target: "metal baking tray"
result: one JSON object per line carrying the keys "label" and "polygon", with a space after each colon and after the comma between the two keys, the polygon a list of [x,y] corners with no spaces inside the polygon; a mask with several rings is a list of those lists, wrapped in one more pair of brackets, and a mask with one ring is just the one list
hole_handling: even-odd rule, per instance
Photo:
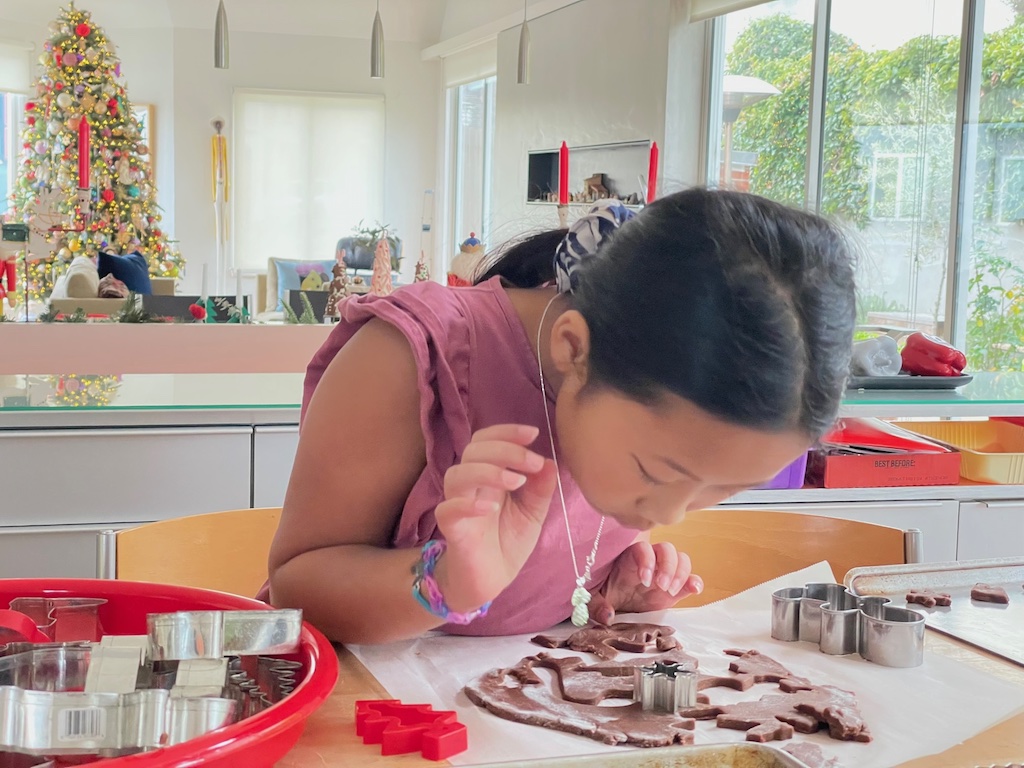
{"label": "metal baking tray", "polygon": [[[857,595],[887,596],[895,605],[904,605],[923,614],[928,627],[1024,666],[1024,557],[855,568],[846,574],[844,584]],[[953,599],[950,607],[925,608],[919,605],[906,605],[905,594],[912,589],[930,589],[949,593]],[[978,582],[1004,587],[1010,599],[1009,605],[978,603],[970,599],[971,588]]]}
{"label": "metal baking tray", "polygon": [[489,768],[807,768],[805,763],[773,746],[750,743],[668,747],[649,749],[625,749],[617,754],[604,753],[593,755],[512,762],[488,763]]}

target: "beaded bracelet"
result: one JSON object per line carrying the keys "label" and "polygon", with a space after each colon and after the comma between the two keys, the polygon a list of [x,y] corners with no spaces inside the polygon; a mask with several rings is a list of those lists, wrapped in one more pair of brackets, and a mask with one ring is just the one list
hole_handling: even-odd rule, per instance
{"label": "beaded bracelet", "polygon": [[446,550],[446,542],[439,540],[430,540],[422,547],[421,558],[413,568],[414,580],[412,587],[412,595],[427,611],[449,623],[463,625],[467,624],[480,617],[485,616],[492,603],[488,602],[478,609],[465,613],[459,613],[450,611],[433,575],[439,558]]}

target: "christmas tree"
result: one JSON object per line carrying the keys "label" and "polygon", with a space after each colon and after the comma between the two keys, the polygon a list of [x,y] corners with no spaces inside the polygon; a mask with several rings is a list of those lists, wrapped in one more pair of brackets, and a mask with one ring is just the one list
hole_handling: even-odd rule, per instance
{"label": "christmas tree", "polygon": [[[49,294],[53,279],[75,255],[94,255],[99,251],[118,254],[140,252],[147,259],[153,276],[177,276],[184,262],[162,228],[141,124],[133,113],[114,47],[102,30],[93,23],[89,13],[76,8],[73,1],[50,26],[51,38],[44,43],[40,62],[45,69],[25,107],[25,125],[22,135],[23,158],[12,196],[15,218],[29,224],[38,235],[46,234],[51,248],[50,254],[35,253],[27,268],[28,297],[38,300]],[[89,212],[82,216],[79,198],[79,186],[88,188]]]}

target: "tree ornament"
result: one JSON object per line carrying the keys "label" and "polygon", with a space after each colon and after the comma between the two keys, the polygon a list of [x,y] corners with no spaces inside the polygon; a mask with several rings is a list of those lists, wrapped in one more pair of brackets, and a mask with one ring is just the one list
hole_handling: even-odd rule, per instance
{"label": "tree ornament", "polygon": [[91,33],[92,29],[90,25],[86,23],[82,23],[77,26],[75,30],[77,35],[83,38],[87,37]]}
{"label": "tree ornament", "polygon": [[76,66],[79,62],[78,56],[73,52],[65,52],[62,58],[62,65],[67,68],[72,68]]}

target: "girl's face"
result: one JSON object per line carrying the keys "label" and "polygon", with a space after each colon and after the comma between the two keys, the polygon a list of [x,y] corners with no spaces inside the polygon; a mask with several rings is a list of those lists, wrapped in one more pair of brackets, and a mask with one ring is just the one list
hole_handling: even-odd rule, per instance
{"label": "girl's face", "polygon": [[741,491],[765,483],[809,448],[809,438],[797,432],[770,433],[724,422],[676,395],[665,395],[664,402],[650,408],[607,388],[592,388],[587,391],[567,391],[568,379],[559,394],[555,418],[561,458],[591,506],[625,526],[641,530],[679,522],[688,510],[708,508]]}
{"label": "girl's face", "polygon": [[609,388],[587,385],[588,327],[580,314],[571,310],[558,317],[552,330],[551,362],[561,378],[554,418],[561,462],[569,470],[589,503],[602,513],[631,528],[643,530],[680,521],[687,510],[707,508],[743,490],[765,483],[808,449],[811,440],[799,431],[768,432],[725,422],[677,395],[666,394],[656,406],[645,406]]}

